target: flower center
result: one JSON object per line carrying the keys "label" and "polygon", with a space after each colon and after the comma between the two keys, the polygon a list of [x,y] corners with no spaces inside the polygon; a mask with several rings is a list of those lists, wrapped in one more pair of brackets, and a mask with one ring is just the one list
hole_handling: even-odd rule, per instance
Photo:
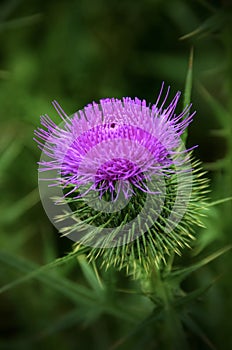
{"label": "flower center", "polygon": [[[98,189],[101,197],[105,192],[110,191],[111,193],[116,192],[122,190],[127,198],[129,195],[129,184],[128,182],[132,183],[134,179],[134,181],[142,180],[141,171],[137,165],[131,161],[127,159],[123,158],[114,158],[107,161],[103,164],[99,168],[96,173],[95,180],[95,185]],[[118,184],[120,188],[116,188]]]}
{"label": "flower center", "polygon": [[137,174],[139,170],[138,166],[129,160],[128,159],[120,158],[115,158],[104,163],[98,170],[96,174],[96,182],[99,182],[103,180],[110,181],[125,180],[129,180],[129,179]]}

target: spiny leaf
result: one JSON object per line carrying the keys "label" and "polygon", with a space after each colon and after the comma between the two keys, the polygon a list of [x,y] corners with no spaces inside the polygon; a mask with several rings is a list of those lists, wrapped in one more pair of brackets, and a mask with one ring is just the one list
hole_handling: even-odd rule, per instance
{"label": "spiny leaf", "polygon": [[228,251],[232,248],[232,246],[227,246],[215,252],[198,262],[186,268],[185,268],[175,271],[171,273],[169,278],[179,282],[179,283],[182,281],[189,275],[195,271],[206,265],[217,258],[222,255]]}
{"label": "spiny leaf", "polygon": [[32,278],[35,278],[64,295],[79,305],[86,306],[93,317],[97,317],[98,314],[105,312],[116,317],[133,323],[136,322],[137,311],[129,307],[116,303],[112,304],[109,300],[101,298],[95,292],[84,286],[69,280],[60,275],[59,276],[52,274],[46,269],[63,264],[68,260],[77,257],[77,253],[58,259],[52,263],[46,265],[40,268],[37,268],[36,264],[33,263],[5,252],[0,252],[0,261],[23,272],[28,274],[0,288],[0,293],[5,292],[18,285]]}
{"label": "spiny leaf", "polygon": [[[41,276],[40,276],[52,268],[57,267],[64,264],[70,260],[77,257],[78,253],[70,253],[66,256],[61,258],[59,258],[52,262],[46,265],[39,267],[34,264],[6,252],[1,251],[0,254],[0,260],[4,263],[15,268],[20,271],[24,272],[28,273],[27,274],[19,278],[0,288],[0,293],[2,293],[27,281],[33,278],[42,279],[46,278],[47,277]],[[47,278],[48,283],[49,283],[50,279],[51,278]]]}
{"label": "spiny leaf", "polygon": [[214,280],[204,286],[200,287],[193,291],[183,296],[176,299],[175,304],[177,307],[180,306],[187,304],[188,304],[194,300],[195,300],[198,298],[211,288],[214,283],[215,283],[217,279],[214,279]]}

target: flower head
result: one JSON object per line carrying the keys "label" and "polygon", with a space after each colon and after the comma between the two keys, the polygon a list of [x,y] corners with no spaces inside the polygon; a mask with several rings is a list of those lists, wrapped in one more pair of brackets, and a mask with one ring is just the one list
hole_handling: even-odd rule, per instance
{"label": "flower head", "polygon": [[66,210],[56,217],[63,225],[60,230],[78,243],[91,246],[89,256],[104,255],[103,263],[107,266],[113,264],[118,267],[129,266],[136,266],[135,260],[147,268],[152,262],[158,264],[172,251],[179,253],[179,248],[189,244],[192,237],[190,225],[194,221],[200,224],[198,219],[200,202],[199,188],[207,182],[194,174],[200,170],[197,163],[190,164],[191,149],[186,150],[181,140],[181,136],[192,120],[195,112],[191,113],[188,105],[178,116],[175,112],[180,95],[180,91],[176,94],[170,104],[164,108],[169,92],[169,88],[164,99],[159,106],[163,86],[155,104],[150,106],[143,100],[127,98],[119,99],[109,98],[101,100],[99,104],[95,103],[90,104],[70,117],[66,115],[57,102],[52,103],[64,122],[58,127],[47,115],[41,117],[41,123],[44,128],[40,128],[35,132],[39,146],[43,151],[39,172],[53,173],[47,178],[53,181],[53,185],[63,190],[58,203],[65,205]]}

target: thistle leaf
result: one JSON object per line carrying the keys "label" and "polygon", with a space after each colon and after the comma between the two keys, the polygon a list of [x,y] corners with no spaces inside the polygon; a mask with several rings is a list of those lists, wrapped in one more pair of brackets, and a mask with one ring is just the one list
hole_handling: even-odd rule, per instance
{"label": "thistle leaf", "polygon": [[[33,263],[9,253],[1,251],[0,254],[0,261],[12,267],[21,272],[25,273],[27,274],[5,285],[0,288],[0,293],[3,293],[33,278],[35,278],[43,282],[56,289],[58,289],[65,294],[69,294],[69,290],[74,288],[75,292],[73,295],[72,291],[70,295],[75,300],[82,295],[92,297],[93,293],[85,287],[79,286],[77,287],[76,285],[60,276],[49,275],[48,273],[50,269],[64,264],[68,261],[76,257],[79,254],[75,253],[75,254],[71,253],[64,257],[56,260],[46,265],[40,267]],[[66,291],[65,286],[68,286]]]}
{"label": "thistle leaf", "polygon": [[212,350],[217,350],[215,346],[212,343],[201,329],[189,315],[185,314],[185,315],[183,319],[184,322],[188,328],[189,329],[200,338],[202,339],[204,343],[208,345],[208,347]]}
{"label": "thistle leaf", "polygon": [[187,305],[198,298],[209,290],[212,286],[217,280],[219,278],[217,278],[215,279],[206,285],[196,289],[197,290],[191,291],[193,292],[188,293],[184,296],[180,297],[181,298],[176,299],[175,304],[177,307],[184,305]]}
{"label": "thistle leaf", "polygon": [[187,276],[201,268],[222,255],[228,251],[231,250],[232,246],[230,245],[231,246],[227,246],[213,253],[205,258],[204,258],[198,262],[186,268],[180,269],[171,273],[169,278],[171,279],[169,280],[174,280],[179,283],[184,280]]}
{"label": "thistle leaf", "polygon": [[[79,255],[77,259],[84,275],[89,284],[96,292],[99,296],[102,296],[104,289],[102,282],[99,276],[95,265],[87,262],[85,255]],[[95,268],[91,267],[94,266]]]}

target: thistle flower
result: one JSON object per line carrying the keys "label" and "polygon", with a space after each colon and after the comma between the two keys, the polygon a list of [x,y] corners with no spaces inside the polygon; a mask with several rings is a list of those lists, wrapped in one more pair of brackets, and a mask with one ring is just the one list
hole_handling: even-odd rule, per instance
{"label": "thistle flower", "polygon": [[[195,113],[190,113],[191,105],[186,107],[178,116],[175,112],[181,93],[177,92],[170,104],[164,108],[169,93],[168,89],[161,104],[160,101],[163,90],[163,84],[155,105],[147,105],[145,100],[126,98],[121,100],[110,98],[102,99],[99,104],[93,102],[69,118],[56,101],[52,103],[63,121],[61,126],[57,126],[47,115],[41,117],[42,128],[35,131],[36,139],[42,151],[39,172],[47,174],[45,179],[51,181],[50,186],[40,187],[42,200],[48,215],[63,234],[76,242],[75,250],[84,245],[89,247],[89,260],[102,256],[102,265],[108,267],[112,265],[120,269],[126,267],[128,273],[136,274],[139,270],[149,272],[151,265],[159,267],[165,262],[168,255],[175,253],[180,254],[180,247],[189,246],[193,238],[193,224],[202,225],[200,219],[205,206],[204,199],[208,180],[203,179],[199,161],[191,161],[193,147],[186,150],[180,138],[191,122]],[[53,204],[46,205],[53,195]],[[54,207],[59,208],[54,218]]]}

